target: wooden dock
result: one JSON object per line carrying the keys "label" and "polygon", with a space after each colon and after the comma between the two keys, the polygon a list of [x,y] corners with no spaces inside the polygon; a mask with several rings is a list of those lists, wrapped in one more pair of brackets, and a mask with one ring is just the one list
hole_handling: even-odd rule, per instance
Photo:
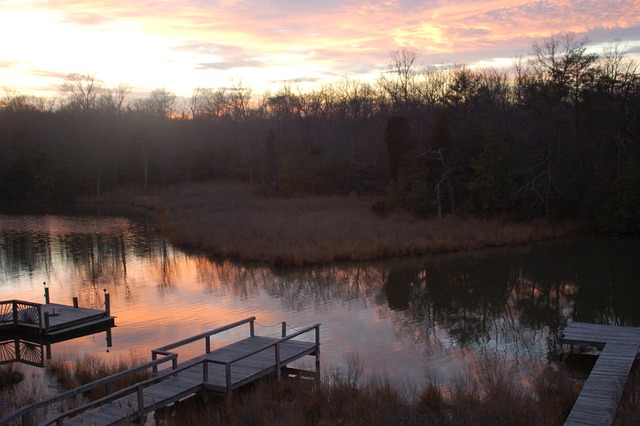
{"label": "wooden dock", "polygon": [[[23,425],[27,423],[34,412],[52,407],[65,407],[65,400],[71,400],[88,391],[100,387],[107,387],[107,396],[74,409],[59,413],[41,424],[73,424],[110,425],[129,424],[178,401],[203,391],[229,395],[237,389],[267,375],[274,375],[279,377],[287,371],[287,365],[308,355],[315,356],[315,376],[319,377],[319,358],[320,352],[319,323],[288,334],[284,334],[280,338],[259,336],[254,333],[255,316],[152,350],[152,360],[145,364],[80,387],[45,401],[27,406],[0,420],[1,425],[22,418]],[[211,351],[211,338],[217,334],[244,325],[249,324],[248,337]],[[197,341],[204,341],[204,354],[178,364],[178,354],[171,350]],[[151,373],[149,378],[117,391],[112,390],[111,385],[146,371]],[[312,340],[299,340],[304,337]]]}
{"label": "wooden dock", "polygon": [[105,293],[105,310],[80,308],[75,297],[72,306],[48,302],[48,292],[45,292],[45,304],[16,300],[10,300],[0,301],[0,365],[15,362],[19,362],[40,367],[44,366],[44,358],[50,359],[51,344],[103,331],[107,331],[107,346],[111,346],[111,338],[110,329],[115,326],[115,317],[110,316],[109,295]]}
{"label": "wooden dock", "polygon": [[612,425],[619,401],[630,371],[640,348],[640,328],[581,323],[572,323],[567,326],[561,337],[562,344],[592,346],[602,350],[585,384],[564,424],[565,426],[582,425]]}
{"label": "wooden dock", "polygon": [[63,339],[65,335],[72,335],[93,327],[100,328],[107,326],[113,326],[115,318],[110,315],[110,301],[109,294],[105,293],[105,310],[83,308],[78,306],[77,298],[73,298],[73,306],[54,303],[49,303],[48,290],[45,294],[45,304],[19,300],[10,300],[0,301],[0,333],[18,332],[22,335],[38,335],[53,338]]}

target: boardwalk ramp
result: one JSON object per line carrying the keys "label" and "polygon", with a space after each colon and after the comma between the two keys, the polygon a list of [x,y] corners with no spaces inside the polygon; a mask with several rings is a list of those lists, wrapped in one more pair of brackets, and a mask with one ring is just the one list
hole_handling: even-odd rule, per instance
{"label": "boardwalk ramp", "polygon": [[576,344],[594,346],[602,349],[597,361],[583,386],[582,390],[564,424],[565,426],[584,425],[611,425],[615,417],[617,407],[633,363],[640,348],[640,329],[636,328],[582,323],[571,323],[563,332],[562,341],[566,344]]}

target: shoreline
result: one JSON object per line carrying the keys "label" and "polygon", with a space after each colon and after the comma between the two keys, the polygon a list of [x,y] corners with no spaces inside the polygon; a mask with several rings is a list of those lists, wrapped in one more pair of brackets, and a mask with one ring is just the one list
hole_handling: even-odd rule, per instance
{"label": "shoreline", "polygon": [[538,241],[566,237],[583,229],[575,222],[547,223],[542,220],[519,222],[499,218],[453,217],[421,219],[407,212],[395,212],[382,216],[370,209],[377,197],[331,196],[309,196],[302,198],[277,198],[264,196],[248,185],[223,182],[205,182],[174,186],[144,194],[133,192],[118,195],[122,201],[133,207],[155,212],[157,229],[178,246],[202,250],[214,256],[269,263],[275,266],[297,266],[328,263],[336,261],[360,261],[443,253],[459,252],[494,247],[519,246]]}

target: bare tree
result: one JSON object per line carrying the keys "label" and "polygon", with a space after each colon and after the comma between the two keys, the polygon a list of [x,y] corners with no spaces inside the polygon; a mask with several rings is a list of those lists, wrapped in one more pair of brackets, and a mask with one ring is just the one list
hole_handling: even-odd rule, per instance
{"label": "bare tree", "polygon": [[94,76],[96,75],[73,73],[68,75],[67,80],[61,85],[61,90],[69,94],[72,105],[84,111],[88,111],[96,108],[98,96],[103,90],[103,82]]}
{"label": "bare tree", "polygon": [[396,109],[406,109],[414,96],[414,92],[416,87],[415,80],[416,72],[415,67],[415,63],[419,56],[416,51],[403,48],[401,50],[390,52],[390,59],[391,61],[381,79],[380,83],[390,97],[393,105]]}

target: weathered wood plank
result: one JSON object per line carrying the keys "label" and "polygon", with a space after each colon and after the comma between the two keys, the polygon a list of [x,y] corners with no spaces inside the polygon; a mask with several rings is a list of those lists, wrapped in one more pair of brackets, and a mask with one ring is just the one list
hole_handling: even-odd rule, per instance
{"label": "weathered wood plank", "polygon": [[621,327],[595,324],[577,323],[571,323],[564,331],[562,335],[562,342],[566,344],[580,344],[596,346],[603,348],[571,411],[564,424],[565,426],[580,425],[609,425],[613,422],[621,394],[634,361],[640,348],[640,329],[629,327]]}

